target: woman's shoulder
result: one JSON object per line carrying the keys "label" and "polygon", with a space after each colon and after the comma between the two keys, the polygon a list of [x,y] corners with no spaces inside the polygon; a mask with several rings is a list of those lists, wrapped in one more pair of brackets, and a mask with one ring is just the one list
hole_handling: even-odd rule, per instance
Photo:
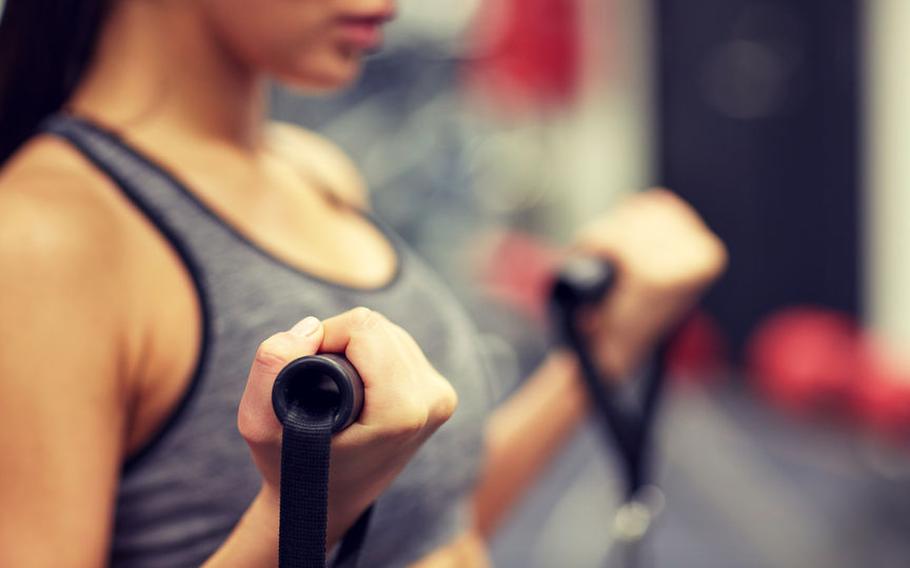
{"label": "woman's shoulder", "polygon": [[[109,374],[119,387],[132,389],[137,361],[141,360],[143,345],[155,306],[142,293],[161,282],[162,274],[150,253],[149,239],[143,235],[149,229],[141,222],[141,216],[111,182],[65,142],[43,134],[27,142],[0,168],[0,312],[8,316],[9,326],[0,332],[14,332],[39,345],[54,341],[58,333],[95,346],[71,355],[74,361],[93,357],[99,367],[113,360],[124,366]],[[14,322],[31,321],[27,328]]]}
{"label": "woman's shoulder", "polygon": [[366,210],[369,206],[368,187],[356,165],[342,148],[324,136],[291,123],[274,121],[269,124],[268,133],[269,148],[293,165],[301,175],[318,184],[337,199],[349,205]]}
{"label": "woman's shoulder", "polygon": [[18,257],[19,266],[44,263],[59,264],[61,269],[73,264],[82,272],[93,267],[106,266],[108,270],[114,270],[118,259],[122,258],[122,226],[107,187],[109,183],[62,141],[49,136],[38,136],[28,142],[10,158],[0,171],[0,262],[13,253]]}

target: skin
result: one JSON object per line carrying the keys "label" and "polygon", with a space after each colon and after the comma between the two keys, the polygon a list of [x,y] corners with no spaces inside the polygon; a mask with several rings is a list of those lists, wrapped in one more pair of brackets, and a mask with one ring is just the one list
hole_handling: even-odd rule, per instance
{"label": "skin", "polygon": [[[167,243],[109,182],[65,144],[48,136],[28,142],[0,171],[0,347],[0,496],[9,514],[0,516],[0,566],[55,566],[63,556],[71,566],[98,566],[107,558],[119,468],[125,456],[145,444],[185,390],[198,354],[201,319],[191,279]],[[345,86],[358,74],[363,53],[343,40],[336,23],[338,16],[390,10],[385,0],[263,0],[251,11],[247,0],[121,0],[107,22],[95,60],[67,107],[121,131],[130,141],[174,170],[202,200],[249,238],[294,266],[346,285],[372,287],[386,282],[394,271],[394,250],[351,206],[366,207],[366,191],[356,169],[338,149],[312,133],[266,122],[264,79],[270,75],[303,88],[328,91]],[[373,311],[356,309],[321,322],[306,321],[264,340],[252,363],[237,422],[263,478],[262,489],[225,543],[208,561],[209,566],[268,566],[277,564],[277,459],[281,432],[266,396],[281,365],[297,356],[322,350],[344,352],[359,370],[367,385],[367,411],[356,424],[333,440],[328,543],[333,545],[359,514],[394,478],[418,448],[454,411],[458,395],[432,367],[407,332]],[[723,246],[686,204],[666,191],[640,194],[579,233],[578,248],[614,259],[622,269],[617,291],[588,321],[604,370],[618,377],[637,364],[660,334],[689,308],[727,262]],[[486,463],[473,497],[476,526],[422,561],[421,566],[483,566],[487,563],[484,542],[582,419],[587,408],[571,356],[557,352],[489,419]]]}

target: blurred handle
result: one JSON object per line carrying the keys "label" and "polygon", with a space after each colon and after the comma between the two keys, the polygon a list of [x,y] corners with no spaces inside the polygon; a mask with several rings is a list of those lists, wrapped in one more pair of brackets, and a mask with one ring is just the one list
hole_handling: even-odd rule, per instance
{"label": "blurred handle", "polygon": [[601,259],[585,256],[572,256],[564,263],[554,282],[551,298],[562,310],[574,310],[582,306],[594,304],[602,300],[615,282],[616,276],[616,268],[611,262]]}
{"label": "blurred handle", "polygon": [[603,377],[593,357],[586,340],[578,325],[577,316],[580,308],[599,302],[606,296],[615,280],[616,272],[614,266],[607,261],[585,256],[576,256],[567,260],[555,278],[550,297],[553,322],[560,340],[575,352],[581,368],[581,377],[585,384],[590,400],[606,427],[605,436],[614,440],[623,456],[630,454],[634,428],[632,421],[614,394],[614,382]]}
{"label": "blurred handle", "polygon": [[641,404],[630,408],[617,393],[616,383],[602,376],[577,322],[578,309],[601,302],[615,283],[618,269],[611,262],[593,257],[578,256],[570,258],[556,277],[551,294],[551,305],[554,321],[561,338],[577,354],[588,394],[605,427],[605,436],[613,440],[621,456],[625,470],[627,497],[631,499],[648,481],[648,458],[649,440],[657,405],[664,382],[667,341],[662,341],[657,347],[654,361],[643,379]]}

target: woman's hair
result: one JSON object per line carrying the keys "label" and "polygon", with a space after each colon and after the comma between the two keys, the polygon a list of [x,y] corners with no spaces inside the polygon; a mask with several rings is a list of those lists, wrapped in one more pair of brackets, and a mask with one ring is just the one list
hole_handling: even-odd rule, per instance
{"label": "woman's hair", "polygon": [[60,108],[72,93],[91,58],[104,20],[113,0],[5,0],[5,8],[0,16],[0,164],[6,161],[13,152],[31,135],[42,120]]}

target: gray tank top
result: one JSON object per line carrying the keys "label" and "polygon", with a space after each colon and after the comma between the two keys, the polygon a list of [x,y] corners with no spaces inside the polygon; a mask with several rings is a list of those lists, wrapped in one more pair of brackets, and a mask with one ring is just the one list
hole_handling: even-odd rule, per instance
{"label": "gray tank top", "polygon": [[416,561],[462,532],[470,521],[468,497],[476,478],[482,449],[482,430],[491,399],[486,364],[481,360],[474,326],[442,282],[400,239],[369,214],[365,214],[395,246],[398,267],[394,278],[384,286],[365,290],[332,283],[289,266],[249,241],[205,206],[172,173],[126,144],[119,136],[83,120],[61,115],[47,121],[42,130],[65,138],[113,180],[135,206],[156,226],[177,252],[193,277],[205,324],[197,366],[188,389],[170,417],[146,447],[126,461],[120,478],[110,555],[111,566],[172,568],[199,565],[225,540],[259,489],[260,477],[236,428],[237,409],[249,367],[259,342],[310,314],[324,319],[361,304],[381,312],[413,334],[431,362],[456,388],[461,402],[453,417],[430,439],[378,501],[361,556],[361,566],[402,566]]}

